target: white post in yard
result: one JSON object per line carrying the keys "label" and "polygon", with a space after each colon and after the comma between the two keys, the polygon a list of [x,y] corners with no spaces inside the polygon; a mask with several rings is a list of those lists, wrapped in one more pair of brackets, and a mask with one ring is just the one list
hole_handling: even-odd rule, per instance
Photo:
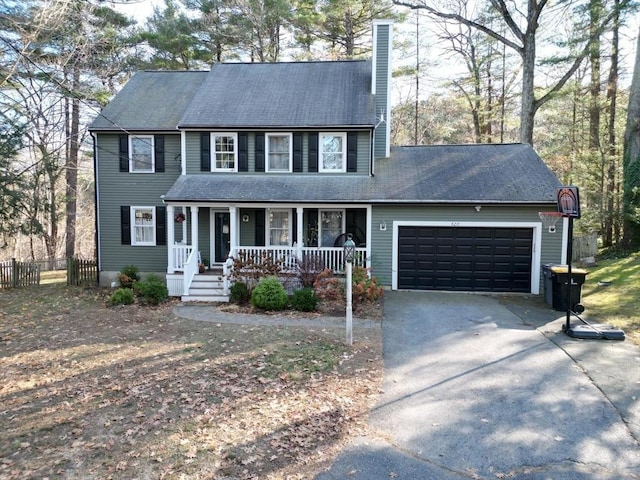
{"label": "white post in yard", "polygon": [[355,254],[355,243],[352,239],[352,234],[347,234],[347,239],[344,243],[344,252],[346,264],[346,342],[350,347],[353,343],[352,324],[352,264]]}

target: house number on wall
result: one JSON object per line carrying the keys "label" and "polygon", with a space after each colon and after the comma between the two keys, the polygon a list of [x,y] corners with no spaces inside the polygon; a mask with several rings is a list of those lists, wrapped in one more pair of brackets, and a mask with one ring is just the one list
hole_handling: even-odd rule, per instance
{"label": "house number on wall", "polygon": [[453,227],[457,227],[460,226],[460,222],[451,222],[451,226]]}

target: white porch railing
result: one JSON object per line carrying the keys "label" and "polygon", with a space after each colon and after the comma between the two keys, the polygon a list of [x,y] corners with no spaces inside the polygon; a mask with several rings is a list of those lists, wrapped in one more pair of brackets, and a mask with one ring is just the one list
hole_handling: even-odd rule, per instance
{"label": "white porch railing", "polygon": [[[295,271],[299,252],[298,247],[275,247],[271,246],[267,247],[263,247],[247,246],[248,247],[238,247],[231,252],[231,257],[243,260],[252,259],[256,262],[261,261],[282,262],[284,271]],[[337,273],[342,273],[344,268],[344,249],[340,247],[302,247],[302,257],[303,261],[309,259],[320,268],[328,268]],[[356,253],[353,264],[355,266],[367,267],[366,248],[356,248]]]}
{"label": "white porch railing", "polygon": [[196,251],[192,250],[184,266],[183,279],[183,295],[188,295],[191,284],[194,277],[199,268],[198,263],[198,256]]}
{"label": "white porch railing", "polygon": [[179,271],[183,271],[189,257],[193,249],[191,245],[181,244],[174,244],[171,249],[172,253],[173,266],[174,270]]}

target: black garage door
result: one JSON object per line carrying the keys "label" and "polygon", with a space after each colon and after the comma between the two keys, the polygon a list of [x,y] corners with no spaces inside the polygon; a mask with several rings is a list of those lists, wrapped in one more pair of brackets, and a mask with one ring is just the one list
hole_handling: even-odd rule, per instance
{"label": "black garage door", "polygon": [[398,275],[398,289],[510,292],[531,292],[532,228],[445,227],[403,226],[399,228]]}

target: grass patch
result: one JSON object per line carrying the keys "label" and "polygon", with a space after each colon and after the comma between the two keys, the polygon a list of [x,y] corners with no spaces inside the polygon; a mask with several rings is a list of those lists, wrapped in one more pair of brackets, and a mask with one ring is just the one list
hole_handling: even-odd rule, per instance
{"label": "grass patch", "polygon": [[373,330],[349,349],[342,344],[342,330],[235,325],[193,321],[173,316],[173,301],[151,307],[132,305],[107,308],[108,289],[69,287],[60,282],[0,292],[0,397],[3,403],[0,418],[0,479],[85,478],[121,480],[136,478],[189,479],[311,479],[328,466],[346,440],[365,432],[367,413],[377,398],[382,375],[381,331]]}
{"label": "grass patch", "polygon": [[624,330],[628,337],[636,344],[640,344],[640,313],[638,309],[638,301],[640,297],[640,251],[623,258],[611,258],[599,261],[597,266],[588,268],[589,273],[582,289],[582,300],[589,318],[598,322],[611,324]]}

